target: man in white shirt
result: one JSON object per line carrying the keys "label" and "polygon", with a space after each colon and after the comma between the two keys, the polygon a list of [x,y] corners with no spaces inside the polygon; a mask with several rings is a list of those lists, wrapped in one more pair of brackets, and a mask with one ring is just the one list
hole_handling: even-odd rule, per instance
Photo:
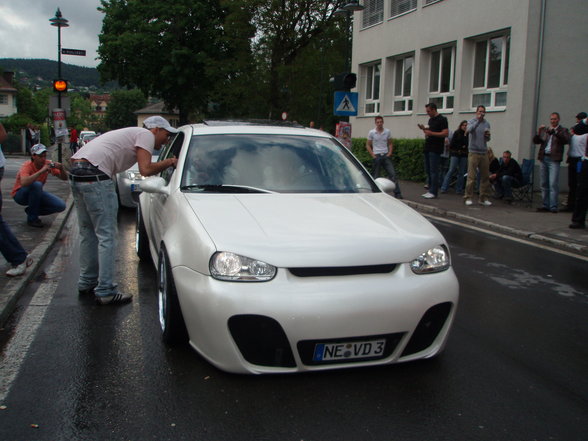
{"label": "man in white shirt", "polygon": [[391,157],[393,153],[393,142],[390,130],[384,128],[384,121],[382,116],[375,116],[375,128],[368,133],[366,148],[372,158],[374,159],[372,169],[372,175],[374,179],[379,177],[380,168],[383,166],[388,174],[389,179],[395,183],[395,187],[394,194],[397,199],[402,199],[400,188],[396,176],[395,171]]}

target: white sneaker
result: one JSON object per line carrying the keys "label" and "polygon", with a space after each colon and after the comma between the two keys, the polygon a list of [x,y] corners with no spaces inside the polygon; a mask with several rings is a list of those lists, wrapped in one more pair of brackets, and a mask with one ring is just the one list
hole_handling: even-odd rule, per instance
{"label": "white sneaker", "polygon": [[433,194],[429,192],[428,192],[424,194],[423,193],[422,197],[428,199],[432,199],[437,197]]}
{"label": "white sneaker", "polygon": [[24,274],[25,273],[27,268],[32,265],[33,261],[33,259],[29,254],[22,263],[18,265],[13,267],[6,272],[6,275],[10,277],[20,276]]}
{"label": "white sneaker", "polygon": [[465,201],[465,205],[467,206],[471,206],[473,203],[471,199],[466,199]]}
{"label": "white sneaker", "polygon": [[483,200],[485,201],[479,201],[479,204],[485,206],[491,206],[492,204],[493,203],[488,200]]}

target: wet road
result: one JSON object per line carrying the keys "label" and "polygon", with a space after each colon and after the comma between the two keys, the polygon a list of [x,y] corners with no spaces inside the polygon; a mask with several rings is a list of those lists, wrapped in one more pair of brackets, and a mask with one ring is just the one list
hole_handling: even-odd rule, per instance
{"label": "wet road", "polygon": [[[70,224],[62,241],[63,262],[50,267],[33,288],[54,287],[55,293],[49,301],[35,295],[34,306],[21,310],[21,321],[40,310],[47,311],[21,364],[17,364],[18,374],[0,402],[0,440],[252,440],[332,441],[397,440],[547,440],[578,441],[588,439],[588,295],[585,282],[586,262],[447,224],[437,224],[448,239],[461,288],[461,304],[446,352],[436,360],[378,368],[336,371],[302,375],[253,377],[225,374],[210,366],[188,347],[167,348],[160,342],[156,308],[155,271],[152,265],[139,264],[134,252],[134,212],[124,210],[121,217],[120,278],[122,289],[136,294],[132,305],[115,308],[98,307],[89,298],[77,298],[77,247],[70,237],[76,227]],[[1,375],[6,376],[9,360],[4,359]],[[16,348],[10,358],[17,359],[20,348]]]}

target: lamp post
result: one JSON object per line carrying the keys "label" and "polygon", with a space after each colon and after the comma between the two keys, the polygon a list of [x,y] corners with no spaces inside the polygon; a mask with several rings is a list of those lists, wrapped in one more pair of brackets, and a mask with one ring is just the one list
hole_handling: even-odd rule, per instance
{"label": "lamp post", "polygon": [[[54,17],[50,19],[51,25],[57,27],[58,29],[58,79],[62,81],[61,64],[61,28],[69,26],[67,19],[63,18],[62,14],[59,7],[56,12]],[[62,146],[60,141],[58,144],[58,162],[62,162]],[[61,91],[57,91],[58,104],[58,108],[62,109],[61,108],[62,104],[61,99]]]}
{"label": "lamp post", "polygon": [[[353,34],[352,29],[352,22],[351,18],[354,12],[363,10],[364,6],[360,4],[358,0],[349,0],[348,3],[340,7],[334,11],[334,14],[340,16],[345,16],[346,18],[347,37],[346,54],[346,72],[351,72],[352,68],[352,38]],[[342,119],[349,122],[349,117],[343,117]]]}

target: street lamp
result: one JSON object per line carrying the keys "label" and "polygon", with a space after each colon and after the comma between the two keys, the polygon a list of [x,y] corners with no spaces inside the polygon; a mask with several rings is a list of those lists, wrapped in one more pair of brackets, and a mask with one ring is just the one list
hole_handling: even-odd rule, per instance
{"label": "street lamp", "polygon": [[[61,65],[61,28],[69,26],[67,19],[63,18],[62,14],[59,7],[56,12],[54,17],[50,19],[51,25],[58,28],[58,75],[57,79],[61,81],[62,80]],[[62,156],[61,141],[58,144],[58,162],[62,162]],[[60,110],[62,105],[61,98],[61,94],[62,92],[58,90],[57,93],[58,103],[58,107]]]}

